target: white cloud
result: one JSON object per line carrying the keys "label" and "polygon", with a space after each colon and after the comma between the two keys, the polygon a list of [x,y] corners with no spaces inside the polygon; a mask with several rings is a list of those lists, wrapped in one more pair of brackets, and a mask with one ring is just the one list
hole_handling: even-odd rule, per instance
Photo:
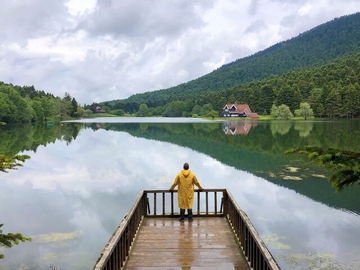
{"label": "white cloud", "polygon": [[96,7],[96,0],[89,0],[85,1],[81,0],[69,0],[69,1],[65,3],[65,5],[68,9],[68,11],[72,16],[76,16],[83,15],[88,12],[91,13]]}
{"label": "white cloud", "polygon": [[359,0],[336,1],[332,0],[308,1],[258,0],[237,1],[233,0],[189,1],[169,1],[165,0],[136,2],[127,0],[121,1],[104,0],[100,1],[64,0],[47,1],[43,0],[32,0],[28,1],[10,1],[3,3],[0,13],[0,81],[17,85],[34,85],[36,89],[62,96],[67,92],[81,104],[126,98],[133,94],[171,87],[199,77],[208,73],[224,64],[257,52],[279,42],[293,37],[318,25],[343,15],[351,14],[360,10]]}

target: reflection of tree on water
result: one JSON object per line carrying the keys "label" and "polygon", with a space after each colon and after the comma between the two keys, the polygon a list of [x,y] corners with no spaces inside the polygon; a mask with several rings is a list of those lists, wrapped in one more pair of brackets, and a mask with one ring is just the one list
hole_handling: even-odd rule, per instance
{"label": "reflection of tree on water", "polygon": [[298,131],[299,133],[299,137],[305,138],[305,137],[309,136],[313,129],[314,122],[310,121],[303,121],[299,122],[299,121],[294,122],[290,121],[273,121],[270,126],[272,134],[273,135],[277,134],[284,135],[288,134],[290,131],[293,125],[294,125],[294,130]]}
{"label": "reflection of tree on water", "polygon": [[293,254],[281,255],[280,258],[286,262],[292,269],[331,269],[335,270],[356,269],[360,269],[360,261],[356,261],[350,264],[345,264],[337,260],[334,254],[328,253],[320,253],[308,252],[310,253],[297,254]]}
{"label": "reflection of tree on water", "polygon": [[294,129],[298,131],[299,131],[299,136],[301,137],[305,137],[309,136],[313,128],[313,122],[311,121],[302,121],[300,122],[295,122],[294,125]]}
{"label": "reflection of tree on water", "polygon": [[195,249],[194,248],[194,241],[192,233],[192,222],[180,222],[180,234],[178,240],[179,262],[182,270],[190,270],[194,260],[194,255],[193,253]]}
{"label": "reflection of tree on water", "polygon": [[17,167],[22,166],[23,166],[23,162],[25,162],[25,160],[30,158],[30,156],[26,155],[22,155],[10,156],[0,155],[0,171],[5,172],[10,169],[17,169]]}
{"label": "reflection of tree on water", "polygon": [[289,133],[289,132],[291,128],[293,123],[290,121],[273,121],[272,123],[271,121],[270,127],[272,135],[274,135],[277,133],[281,135],[285,135],[285,134]]}
{"label": "reflection of tree on water", "polygon": [[29,124],[15,125],[6,125],[5,127],[1,127],[0,132],[0,153],[8,155],[15,155],[23,151],[36,151],[39,146],[45,146],[48,144],[53,143],[57,140],[65,141],[69,145],[72,141],[76,139],[79,133],[82,128],[82,124],[67,124],[63,123],[65,124],[57,125],[57,124],[50,127],[43,125],[38,124],[36,125]]}

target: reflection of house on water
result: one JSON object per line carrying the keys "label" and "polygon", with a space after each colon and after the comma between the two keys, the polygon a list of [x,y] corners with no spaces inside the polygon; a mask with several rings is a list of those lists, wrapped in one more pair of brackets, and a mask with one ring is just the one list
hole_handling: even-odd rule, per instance
{"label": "reflection of house on water", "polygon": [[251,128],[251,127],[256,126],[257,126],[258,123],[255,121],[225,121],[223,124],[223,130],[226,135],[239,135],[237,134],[247,135]]}

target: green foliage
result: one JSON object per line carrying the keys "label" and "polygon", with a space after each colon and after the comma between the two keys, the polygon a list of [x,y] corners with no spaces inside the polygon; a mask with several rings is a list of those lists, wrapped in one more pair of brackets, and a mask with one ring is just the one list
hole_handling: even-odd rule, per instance
{"label": "green foliage", "polygon": [[277,105],[286,105],[290,110],[292,113],[297,108],[301,101],[301,98],[298,91],[296,91],[293,89],[287,87],[282,89],[281,89],[277,97],[276,102]]}
{"label": "green foliage", "polygon": [[125,114],[125,113],[122,109],[119,109],[111,111],[111,115],[112,114],[119,116],[124,116]]}
{"label": "green foliage", "polygon": [[271,115],[277,118],[278,119],[283,119],[287,120],[294,117],[290,110],[288,106],[284,104],[283,104],[278,107],[275,105],[272,106],[271,111]]}
{"label": "green foliage", "polygon": [[208,103],[209,104],[204,104],[201,109],[200,111],[200,115],[202,116],[206,116],[213,110],[212,105]]}
{"label": "green foliage", "polygon": [[208,112],[206,116],[209,117],[214,120],[214,118],[219,117],[219,113],[217,111],[213,110],[209,111],[211,112]]}
{"label": "green foliage", "polygon": [[349,267],[336,260],[335,255],[330,253],[320,253],[308,252],[310,253],[294,254],[287,254],[279,256],[286,262],[290,269],[304,269],[311,270],[309,269],[328,270],[335,270],[356,269],[360,269],[356,267],[354,268],[350,266]]}
{"label": "green foliage", "polygon": [[[4,234],[2,229],[1,229],[4,224],[0,224],[0,247],[5,247],[10,248],[15,245],[17,245],[21,242],[30,241],[32,241],[32,239],[28,237],[26,237],[19,233],[10,233]],[[0,259],[3,259],[5,255],[1,254],[0,254]]]}
{"label": "green foliage", "polygon": [[313,111],[310,107],[310,105],[306,102],[302,103],[300,103],[300,109],[295,110],[295,115],[297,116],[304,117],[305,121],[308,118],[313,116]]}
{"label": "green foliage", "polygon": [[136,114],[136,116],[140,117],[144,117],[148,116],[149,110],[148,106],[145,104],[141,104],[139,108],[139,110]]}
{"label": "green foliage", "polygon": [[355,183],[360,184],[360,153],[351,151],[348,151],[330,148],[327,149],[313,146],[307,146],[303,148],[294,148],[285,152],[287,154],[291,154],[296,153],[303,154],[307,155],[309,161],[313,162],[320,165],[328,168],[334,172],[330,179],[331,183],[338,193],[340,191],[347,186],[351,186]]}
{"label": "green foliage", "polygon": [[164,116],[169,117],[179,117],[183,116],[183,112],[185,107],[185,103],[182,101],[172,101],[167,107],[164,112]]}
{"label": "green foliage", "polygon": [[46,94],[42,91],[38,91],[33,87],[23,86],[25,87],[15,86],[11,84],[5,84],[0,81],[0,122],[9,123],[19,123],[38,122],[45,123],[50,118],[54,118],[58,116],[61,118],[78,117],[77,113],[78,105],[75,99],[71,98],[70,94],[66,93],[63,99],[61,99],[50,94]]}
{"label": "green foliage", "polygon": [[154,108],[149,108],[149,109],[153,116],[161,116],[163,113],[163,109],[161,107],[158,107]]}
{"label": "green foliage", "polygon": [[90,117],[94,114],[92,110],[90,109],[86,109],[84,113],[85,118],[86,117]]}
{"label": "green foliage", "polygon": [[193,108],[192,110],[192,114],[195,114],[200,115],[201,109],[202,109],[200,105],[196,104]]}
{"label": "green foliage", "polygon": [[75,115],[76,118],[80,118],[84,116],[85,112],[84,108],[78,105],[76,110]]}
{"label": "green foliage", "polygon": [[26,155],[18,155],[12,156],[0,155],[0,171],[5,172],[10,169],[17,169],[17,167],[22,166],[23,166],[23,162],[25,162],[25,160],[30,158],[30,156]]}

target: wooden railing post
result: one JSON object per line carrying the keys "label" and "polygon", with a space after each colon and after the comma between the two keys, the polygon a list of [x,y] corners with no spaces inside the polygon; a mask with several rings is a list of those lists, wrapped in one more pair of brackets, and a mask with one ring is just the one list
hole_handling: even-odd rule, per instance
{"label": "wooden railing post", "polygon": [[224,212],[233,228],[235,234],[239,241],[245,255],[252,269],[257,270],[267,269],[272,270],[280,270],[279,266],[276,262],[274,258],[261,239],[252,223],[245,213],[238,205],[228,190],[226,190]]}

